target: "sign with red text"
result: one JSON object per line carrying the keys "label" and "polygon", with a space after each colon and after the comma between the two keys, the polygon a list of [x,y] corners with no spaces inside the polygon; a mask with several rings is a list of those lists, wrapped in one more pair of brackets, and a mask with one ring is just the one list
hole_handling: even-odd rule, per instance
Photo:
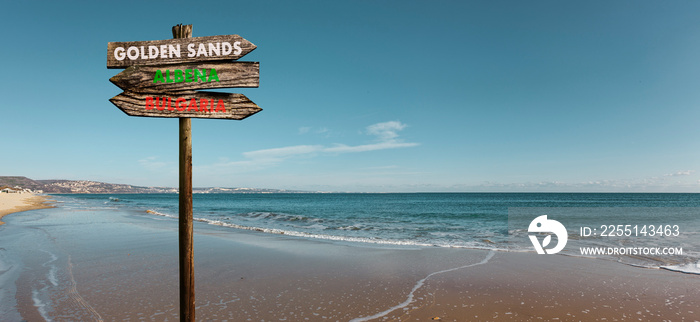
{"label": "sign with red text", "polygon": [[242,94],[214,92],[198,92],[178,94],[154,94],[126,91],[110,99],[111,102],[128,115],[133,116],[154,117],[175,118],[179,117],[196,118],[231,119],[240,120],[263,110]]}
{"label": "sign with red text", "polygon": [[124,68],[135,65],[144,66],[220,60],[237,60],[256,48],[254,44],[238,35],[223,35],[217,36],[183,38],[149,41],[119,42],[108,42],[107,68]]}

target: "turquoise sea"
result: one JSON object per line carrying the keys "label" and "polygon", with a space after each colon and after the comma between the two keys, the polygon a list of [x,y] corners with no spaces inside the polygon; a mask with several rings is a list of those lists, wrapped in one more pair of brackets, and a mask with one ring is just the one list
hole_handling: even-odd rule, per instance
{"label": "turquoise sea", "polygon": [[[272,193],[268,194],[195,194],[193,203],[195,221],[233,232],[240,229],[363,245],[398,247],[451,247],[526,252],[536,252],[527,237],[529,221],[544,213],[566,226],[569,241],[561,255],[596,257],[642,267],[663,268],[689,273],[700,273],[700,194],[666,193],[326,193],[304,193],[298,194]],[[61,207],[87,209],[114,208],[155,220],[178,220],[178,194],[110,194],[106,195],[56,195]],[[581,254],[581,247],[602,247],[611,253],[597,255]],[[596,235],[582,236],[583,226],[597,230]],[[658,254],[653,251],[672,247],[676,254]],[[613,248],[625,248],[619,253]],[[606,229],[608,235],[601,236]]]}

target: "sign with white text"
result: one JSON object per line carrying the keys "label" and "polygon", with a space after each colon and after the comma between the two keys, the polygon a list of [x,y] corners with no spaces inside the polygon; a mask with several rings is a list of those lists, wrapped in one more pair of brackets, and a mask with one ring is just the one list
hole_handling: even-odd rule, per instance
{"label": "sign with white text", "polygon": [[164,40],[123,42],[108,42],[107,68],[124,68],[135,65],[144,66],[220,60],[237,60],[256,48],[254,44],[238,35],[222,35],[218,36],[180,38]]}

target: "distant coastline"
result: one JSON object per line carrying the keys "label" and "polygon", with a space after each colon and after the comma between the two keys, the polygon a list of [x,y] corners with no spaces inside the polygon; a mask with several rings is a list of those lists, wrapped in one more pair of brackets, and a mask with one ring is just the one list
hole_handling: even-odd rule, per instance
{"label": "distant coastline", "polygon": [[[65,180],[61,179],[43,180],[35,180],[21,176],[0,176],[0,188],[5,187],[24,189],[29,189],[36,192],[41,193],[74,194],[93,194],[116,193],[125,194],[134,193],[145,194],[166,193],[178,193],[178,188],[168,187],[151,187],[137,186],[126,184],[118,184],[84,180]],[[193,187],[193,193],[317,193],[313,191],[289,190],[277,189],[252,188],[240,187],[233,188],[211,187]]]}
{"label": "distant coastline", "polygon": [[[180,190],[175,187],[140,186],[125,184],[108,183],[89,180],[72,180],[60,179],[38,180],[32,179],[22,176],[0,176],[0,188],[28,189],[36,193],[57,194],[177,194]],[[498,193],[521,194],[540,193],[551,194],[588,193],[621,194],[665,193],[696,194],[700,192],[679,192],[661,191],[591,191],[585,190],[579,191],[575,190],[569,191],[550,191],[546,190],[540,191],[536,189],[524,191],[508,191],[476,189],[460,191],[370,191],[329,190],[321,191],[276,189],[268,188],[231,187],[193,187],[193,194],[267,194],[274,193],[285,194],[324,194],[328,193],[377,194],[432,193]]]}

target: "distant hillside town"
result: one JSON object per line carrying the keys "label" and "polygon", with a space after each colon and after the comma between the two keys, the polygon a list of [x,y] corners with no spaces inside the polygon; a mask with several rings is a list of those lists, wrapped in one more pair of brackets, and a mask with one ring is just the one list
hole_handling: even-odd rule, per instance
{"label": "distant hillside town", "polygon": [[[84,180],[35,180],[20,176],[0,176],[0,190],[6,193],[28,192],[43,193],[88,194],[111,193],[177,193],[179,189],[170,187],[150,187],[136,186],[125,184],[115,184]],[[308,191],[280,190],[276,189],[242,188],[231,188],[208,187],[204,188],[193,188],[193,193],[298,193],[308,193]]]}

